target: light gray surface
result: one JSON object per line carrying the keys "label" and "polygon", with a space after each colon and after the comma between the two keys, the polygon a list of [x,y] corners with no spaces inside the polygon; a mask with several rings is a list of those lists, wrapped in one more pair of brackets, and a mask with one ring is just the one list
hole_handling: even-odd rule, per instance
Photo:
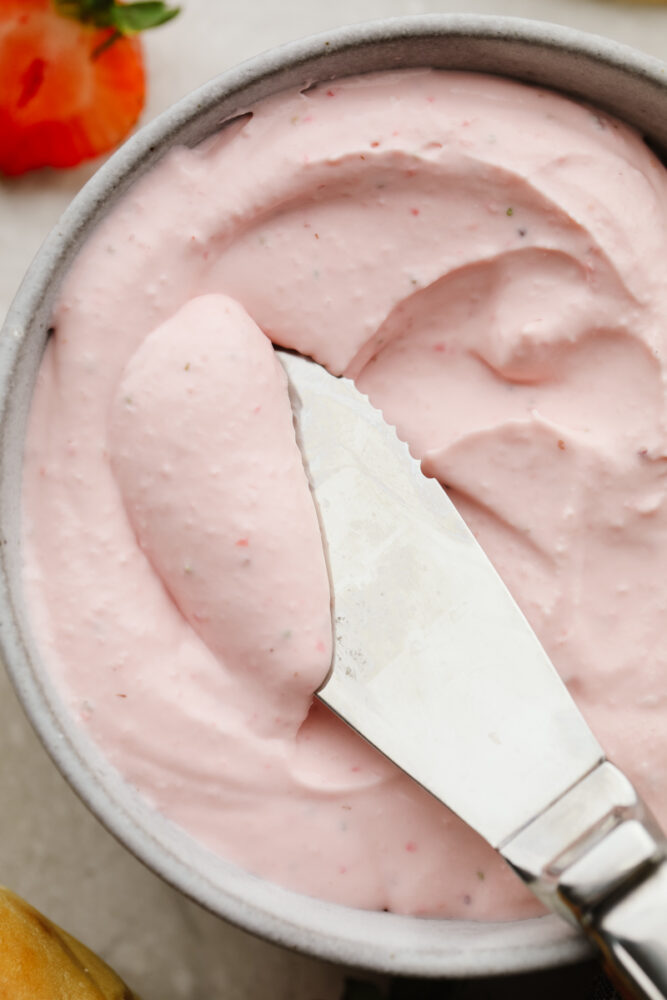
{"label": "light gray surface", "polygon": [[[340,996],[343,971],[257,941],[203,913],[148,873],[106,834],[65,785],[33,736],[3,676],[0,686],[0,799],[4,823],[0,835],[0,877],[102,953],[149,999],[164,998],[293,997],[297,1000]],[[340,0],[337,5],[301,0],[258,0],[253,6],[234,9],[218,0],[186,0],[184,16],[148,39],[153,91],[146,119],[210,76],[249,55],[287,39],[340,24],[385,15],[461,9],[460,5],[382,0]],[[92,168],[65,174],[36,175],[0,186],[0,315],[4,312],[33,251]],[[509,0],[505,3],[479,0],[465,4],[467,11],[514,14],[542,18],[602,32],[667,58],[667,9],[563,0]]]}
{"label": "light gray surface", "polygon": [[130,183],[173,143],[202,141],[224,118],[279,90],[350,73],[422,64],[497,72],[562,87],[589,100],[598,101],[644,128],[663,149],[667,147],[664,110],[666,88],[663,63],[604,38],[530,20],[461,14],[384,19],[322,33],[277,48],[233,68],[186,96],[130,140],[91,180],[64,213],[31,266],[0,335],[0,529],[0,640],[23,704],[64,775],[111,832],[158,873],[209,909],[278,943],[290,945],[325,959],[357,963],[369,969],[426,975],[473,976],[554,966],[582,955],[583,942],[554,917],[513,923],[419,920],[395,914],[348,909],[289,892],[246,873],[204,849],[148,806],[122,779],[71,718],[52,685],[48,669],[34,643],[20,588],[20,477],[25,419],[49,321],[53,294],[81,240]]}

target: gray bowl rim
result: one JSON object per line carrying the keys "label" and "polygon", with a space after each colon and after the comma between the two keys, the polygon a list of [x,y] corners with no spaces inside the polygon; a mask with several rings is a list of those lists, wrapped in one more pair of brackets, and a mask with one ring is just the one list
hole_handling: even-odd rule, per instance
{"label": "gray bowl rim", "polygon": [[[163,829],[157,837],[153,828],[164,821],[119,778],[91,744],[67,725],[68,716],[42,668],[30,634],[20,586],[19,488],[25,423],[36,369],[47,335],[51,306],[63,276],[88,232],[137,177],[151,167],[172,144],[190,144],[271,93],[362,71],[435,64],[432,57],[417,57],[444,45],[442,68],[492,72],[565,91],[615,113],[646,131],[660,148],[667,149],[667,135],[652,127],[651,100],[665,100],[665,64],[606,38],[543,22],[487,15],[439,14],[392,18],[342,27],[274,48],[222,73],[146,124],[107,161],[76,196],[38,252],[10,308],[0,338],[0,648],[19,699],[47,751],[75,791],[116,839],[162,878],[211,911],[264,938],[325,959],[384,972],[430,976],[486,976],[548,968],[589,956],[588,947],[554,916],[504,923],[434,920],[355,910],[289,892],[223,863],[223,886],[208,879],[200,846],[198,869],[182,856],[184,838],[179,830],[173,843]],[[608,79],[621,79],[649,105],[619,109],[617,101],[608,102]],[[486,53],[474,66],[456,50],[460,42]],[[556,61],[556,81],[541,64],[550,53]],[[586,79],[592,68],[602,74],[595,94]],[[563,65],[572,71],[563,87]],[[212,868],[220,861],[211,855],[207,860]],[[372,62],[382,52],[383,66]]]}

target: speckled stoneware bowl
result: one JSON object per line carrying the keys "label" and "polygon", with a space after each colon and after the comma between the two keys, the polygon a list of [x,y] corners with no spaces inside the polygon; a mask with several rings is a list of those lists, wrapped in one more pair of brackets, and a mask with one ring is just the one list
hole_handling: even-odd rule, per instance
{"label": "speckled stoneware bowl", "polygon": [[433,976],[476,976],[546,967],[571,961],[586,954],[586,946],[555,916],[509,923],[441,921],[354,910],[298,895],[252,876],[212,854],[150,808],[116,772],[73,722],[53,689],[36,648],[21,591],[19,528],[21,468],[26,416],[47,333],[52,302],[66,270],[85,237],[131,183],[175,144],[196,145],[229,117],[276,92],[350,74],[405,67],[426,66],[496,73],[557,89],[594,103],[638,127],[657,150],[667,151],[667,68],[653,59],[607,40],[542,23],[495,17],[440,15],[390,20],[340,29],[271,51],[221,75],[146,126],[99,170],[71,205],[33,263],[12,306],[0,339],[0,635],[3,654],[22,703],[50,754],[77,792],[113,834],[157,873],[210,910],[268,939],[330,959],[379,970]]}

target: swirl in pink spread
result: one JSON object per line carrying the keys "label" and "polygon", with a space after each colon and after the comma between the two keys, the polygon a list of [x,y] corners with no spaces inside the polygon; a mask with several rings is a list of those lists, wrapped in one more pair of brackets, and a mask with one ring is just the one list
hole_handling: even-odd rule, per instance
{"label": "swirl in pink spread", "polygon": [[72,712],[118,768],[156,807],[225,858],[292,889],[354,906],[475,919],[521,917],[538,911],[535,903],[487,846],[311,699],[332,657],[329,588],[318,526],[295,439],[285,381],[270,341],[309,354],[332,371],[352,376],[447,489],[521,605],[603,745],[667,824],[666,478],[667,184],[664,169],[630,128],[556,95],[490,77],[422,70],[344,80],[271,99],[197,149],[176,149],[134,186],[89,239],[61,290],[30,416],[24,479],[25,586],[43,656]]}

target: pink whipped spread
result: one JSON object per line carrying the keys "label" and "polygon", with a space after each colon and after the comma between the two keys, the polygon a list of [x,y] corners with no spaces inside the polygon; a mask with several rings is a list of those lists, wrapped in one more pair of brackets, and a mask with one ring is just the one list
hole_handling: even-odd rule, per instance
{"label": "pink whipped spread", "polygon": [[666,174],[634,132],[600,113],[544,91],[490,77],[423,70],[348,79],[271,99],[197,149],[176,149],[134,187],[88,240],[62,288],[36,389],[27,439],[24,488],[25,587],[43,656],[74,716],[132,784],[163,812],[226,859],[291,889],[354,906],[454,917],[511,918],[536,913],[536,904],[500,860],[467,828],[312,700],[332,657],[329,589],[318,526],[294,435],[285,381],[270,341],[309,354],[332,371],[353,376],[447,489],[512,590],[609,755],[632,777],[663,823],[667,823],[667,621]]}

